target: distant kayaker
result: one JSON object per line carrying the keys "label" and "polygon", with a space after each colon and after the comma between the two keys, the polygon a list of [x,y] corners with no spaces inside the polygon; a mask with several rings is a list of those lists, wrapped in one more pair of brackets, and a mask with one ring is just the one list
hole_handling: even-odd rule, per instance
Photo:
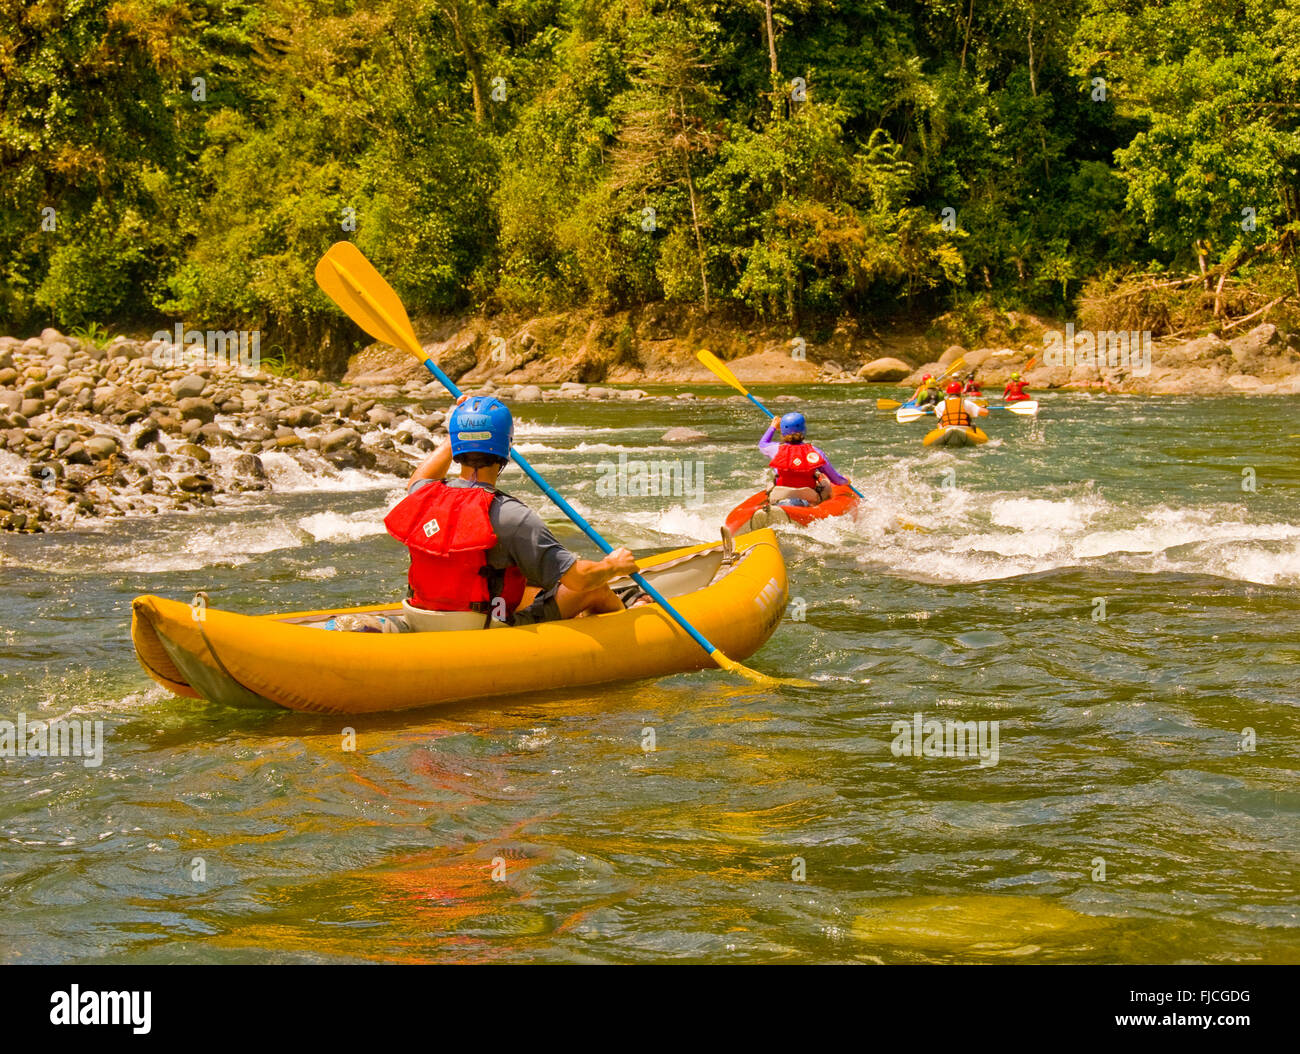
{"label": "distant kayaker", "polygon": [[981,385],[976,379],[976,371],[971,371],[966,380],[962,388],[962,394],[980,398],[983,394]]}
{"label": "distant kayaker", "polygon": [[930,374],[926,374],[922,379],[911,400],[914,405],[924,408],[934,405],[940,400],[942,394],[937,380]]}
{"label": "distant kayaker", "polygon": [[962,382],[954,381],[946,387],[946,396],[941,405],[935,407],[934,412],[939,419],[940,427],[957,426],[967,428],[974,428],[974,418],[990,415],[988,409],[978,404],[972,399],[964,397]]}
{"label": "distant kayaker", "polygon": [[[540,517],[520,500],[495,488],[497,478],[509,460],[514,430],[510,409],[494,397],[461,397],[448,422],[449,438],[412,474],[407,495],[385,518],[387,530],[410,549],[409,604],[426,610],[482,612],[486,627],[492,619],[516,626],[623,610],[624,602],[607,586],[611,580],[638,570],[634,556],[622,547],[598,561],[584,560],[559,543]],[[460,466],[459,479],[446,479],[453,460]]]}
{"label": "distant kayaker", "polygon": [[[769,503],[779,505],[817,505],[831,496],[833,486],[848,483],[819,448],[805,442],[806,422],[803,414],[792,412],[774,418],[758,444],[759,451],[769,458],[769,466],[776,471],[775,482],[768,494]],[[774,438],[779,433],[779,442]]]}
{"label": "distant kayaker", "polygon": [[1009,381],[1005,387],[1003,397],[1004,403],[1022,401],[1031,399],[1027,389],[1027,383],[1022,380],[1020,372],[1013,372]]}

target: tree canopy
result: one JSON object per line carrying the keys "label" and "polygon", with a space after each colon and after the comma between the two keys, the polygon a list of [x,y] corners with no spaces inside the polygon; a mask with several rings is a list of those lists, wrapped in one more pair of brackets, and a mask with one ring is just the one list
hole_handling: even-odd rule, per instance
{"label": "tree canopy", "polygon": [[667,299],[769,319],[941,309],[978,296],[1003,305],[1068,310],[1088,279],[1108,271],[1211,268],[1245,260],[1294,272],[1300,221],[1300,0],[214,0],[0,0],[0,327],[124,320],[261,327],[296,358],[311,364],[342,323],[310,279],[315,260],[334,239],[355,239],[416,311],[612,309]]}

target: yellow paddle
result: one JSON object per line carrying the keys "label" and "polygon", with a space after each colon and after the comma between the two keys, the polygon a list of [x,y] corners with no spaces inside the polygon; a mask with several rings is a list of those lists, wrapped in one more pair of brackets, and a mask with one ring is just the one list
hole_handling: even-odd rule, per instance
{"label": "yellow paddle", "polygon": [[[881,398],[876,400],[876,408],[880,410],[896,410],[906,404],[896,400]],[[935,380],[942,381],[965,364],[964,357],[959,357]]]}
{"label": "yellow paddle", "polygon": [[[416,337],[400,298],[356,246],[349,242],[337,242],[327,251],[315,267],[315,277],[319,286],[352,320],[373,337],[411,354],[421,361],[454,397],[462,395],[457,386],[425,353]],[[680,614],[644,576],[635,572],[631,577],[674,621],[698,643],[720,668],[764,685],[783,683],[811,686],[811,682],[769,677],[732,660],[713,645]],[[513,446],[510,456],[538,487],[607,555],[613,548],[558,492],[553,489]]]}

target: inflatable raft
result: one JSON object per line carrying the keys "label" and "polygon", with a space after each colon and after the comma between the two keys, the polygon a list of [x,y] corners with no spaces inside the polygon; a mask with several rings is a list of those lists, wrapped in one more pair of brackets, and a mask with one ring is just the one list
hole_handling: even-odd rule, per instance
{"label": "inflatable raft", "polygon": [[[362,714],[668,675],[714,665],[701,648],[654,603],[614,613],[520,627],[386,634],[323,629],[334,616],[357,613],[401,616],[401,604],[252,616],[145,595],[133,601],[132,636],[138,658],[148,675],[176,695],[243,707],[276,707],[330,714]],[[730,657],[742,662],[766,642],[781,620],[788,600],[786,570],[773,532],[764,529],[724,543],[678,549],[638,561],[646,576],[694,626]],[[613,588],[632,584],[629,579],[612,581]]]}
{"label": "inflatable raft", "polygon": [[813,521],[843,515],[851,511],[860,501],[848,485],[834,485],[829,499],[816,506],[798,506],[770,505],[767,500],[767,491],[762,491],[747,499],[729,513],[725,521],[728,530],[736,534],[746,531],[788,523],[803,526]]}
{"label": "inflatable raft", "polygon": [[937,428],[928,433],[923,440],[923,445],[927,447],[935,446],[960,447],[980,445],[988,441],[988,435],[977,427],[966,427],[954,425]]}

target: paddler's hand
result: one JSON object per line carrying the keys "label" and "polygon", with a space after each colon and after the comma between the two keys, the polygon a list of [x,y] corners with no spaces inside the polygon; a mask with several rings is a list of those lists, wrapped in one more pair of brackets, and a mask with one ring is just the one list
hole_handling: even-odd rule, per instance
{"label": "paddler's hand", "polygon": [[772,418],[771,426],[773,430],[779,432],[780,428],[781,418],[779,415]]}
{"label": "paddler's hand", "polygon": [[609,570],[616,576],[634,574],[638,569],[635,558],[629,550],[619,547],[606,556],[604,562]]}

